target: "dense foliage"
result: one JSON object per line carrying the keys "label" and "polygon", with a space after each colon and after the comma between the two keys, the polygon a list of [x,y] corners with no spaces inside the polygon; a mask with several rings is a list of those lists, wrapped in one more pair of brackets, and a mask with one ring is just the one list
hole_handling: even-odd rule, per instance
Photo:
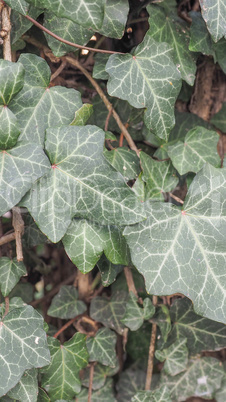
{"label": "dense foliage", "polygon": [[190,396],[222,402],[226,400],[225,348],[226,344],[226,170],[224,166],[226,123],[226,0],[82,0],[0,0],[0,151],[0,315],[0,401],[11,401],[97,401],[111,402],[186,401]]}

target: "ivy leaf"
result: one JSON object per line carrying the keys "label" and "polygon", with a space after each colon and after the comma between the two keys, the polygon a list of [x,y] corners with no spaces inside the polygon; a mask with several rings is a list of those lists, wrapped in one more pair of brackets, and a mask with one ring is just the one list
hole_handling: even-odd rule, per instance
{"label": "ivy leaf", "polygon": [[[118,359],[116,367],[112,368],[108,366],[105,366],[99,363],[96,364],[95,367],[93,375],[92,389],[95,390],[102,388],[104,385],[108,376],[112,376],[116,374],[119,370],[120,369]],[[87,388],[89,388],[90,378],[90,368],[89,366],[85,369],[84,369],[81,375],[82,379],[82,385],[86,387]]]}
{"label": "ivy leaf", "polygon": [[169,14],[163,7],[156,5],[152,4],[147,7],[147,10],[150,16],[149,19],[149,26],[148,34],[154,39],[159,42],[165,42],[169,44],[173,49],[173,58],[174,62],[178,67],[181,74],[182,79],[186,81],[189,85],[193,85],[195,80],[196,66],[196,60],[195,55],[190,52],[188,47],[189,41],[189,34],[188,25],[183,19],[179,18],[176,11],[171,11]]}
{"label": "ivy leaf", "polygon": [[[26,369],[41,367],[47,365],[50,361],[50,357],[46,339],[46,334],[43,328],[43,317],[29,305],[24,307],[18,308],[12,310],[2,319],[0,331],[1,332],[0,343],[1,355],[0,359],[1,363],[0,392],[0,397],[6,393],[17,384]],[[23,331],[25,327],[27,331]]]}
{"label": "ivy leaf", "polygon": [[221,383],[224,373],[222,363],[218,360],[214,358],[210,357],[204,357],[190,362],[187,368],[187,370],[175,376],[170,376],[162,375],[161,379],[161,383],[166,384],[169,389],[172,399],[178,401],[178,402],[183,401],[192,396],[195,397],[201,397],[205,396],[206,399],[210,399],[214,397],[215,391],[220,388]]}
{"label": "ivy leaf", "polygon": [[178,171],[180,175],[190,172],[197,173],[203,166],[207,162],[216,167],[220,167],[221,160],[218,154],[217,149],[217,144],[219,139],[219,135],[215,131],[211,131],[206,129],[202,127],[197,127],[187,132],[184,142],[179,141],[173,145],[168,146],[167,150],[170,157],[174,166]]}
{"label": "ivy leaf", "polygon": [[53,298],[50,306],[48,310],[47,314],[53,317],[58,317],[64,319],[68,319],[73,318],[80,314],[84,313],[87,309],[87,308],[84,302],[78,299],[78,293],[77,289],[73,286],[69,286],[63,285],[65,286],[61,286],[60,290],[57,295]]}
{"label": "ivy leaf", "polygon": [[120,55],[115,54],[110,56],[106,66],[106,70],[110,77],[107,86],[109,94],[128,101],[133,106],[137,108],[147,108],[145,115],[145,124],[159,137],[167,140],[169,133],[175,122],[173,109],[176,98],[180,90],[181,84],[180,74],[177,70],[171,59],[171,50],[166,43],[157,43],[147,34],[141,44],[136,47],[132,54]]}
{"label": "ivy leaf", "polygon": [[81,108],[82,105],[80,92],[59,86],[49,87],[51,71],[45,60],[33,54],[22,54],[19,59],[20,63],[25,67],[24,87],[11,103],[10,108],[16,116],[18,120],[19,127],[21,131],[20,140],[36,143],[43,145],[44,141],[45,133],[46,128],[50,126],[70,124],[74,117],[75,111]]}
{"label": "ivy leaf", "polygon": [[[16,3],[19,4],[19,2],[12,0],[7,2],[8,4],[11,3],[12,10],[10,18],[12,27],[11,32],[10,31],[12,45],[16,43],[26,31],[28,31],[31,27],[33,25],[32,22],[25,18],[24,17],[24,16],[20,14],[20,11],[17,12],[15,6]],[[25,14],[27,14],[34,19],[36,19],[43,11],[34,7],[30,5],[24,1],[24,10],[27,10]],[[21,5],[23,0],[20,0]]]}
{"label": "ivy leaf", "polygon": [[[98,390],[94,392],[92,392],[92,402],[116,402],[116,400],[114,396],[113,381],[113,380],[109,378],[106,382],[104,386]],[[83,388],[80,393],[76,396],[76,402],[87,402],[88,398],[88,390],[85,388]]]}
{"label": "ivy leaf", "polygon": [[7,106],[15,95],[21,90],[24,84],[24,69],[21,63],[13,63],[9,61],[5,60],[0,60],[0,105],[4,105]]}
{"label": "ivy leaf", "polygon": [[124,316],[121,320],[121,322],[127,326],[131,331],[135,331],[141,327],[144,321],[149,319],[153,316],[155,312],[155,308],[152,304],[150,299],[149,298],[145,298],[143,304],[143,308],[140,308],[137,302],[137,298],[133,292],[130,292],[128,300],[126,306],[126,310]]}
{"label": "ivy leaf", "polygon": [[146,373],[143,371],[139,369],[129,368],[121,373],[119,380],[116,386],[117,392],[117,401],[120,402],[130,402],[133,396],[139,391],[143,390],[145,386]]}
{"label": "ivy leaf", "polygon": [[37,402],[51,402],[51,401],[46,392],[41,388],[39,388],[39,394],[38,392]]}
{"label": "ivy leaf", "polygon": [[126,185],[121,175],[114,171],[105,160],[103,156],[104,132],[96,126],[71,126],[67,127],[51,128],[47,130],[46,150],[50,159],[52,166],[48,174],[35,184],[30,192],[22,202],[23,206],[26,206],[40,228],[53,242],[59,241],[65,233],[73,216],[93,219],[101,224],[123,225],[136,222],[145,218],[142,204],[138,202],[134,193]]}
{"label": "ivy leaf", "polygon": [[152,323],[156,323],[160,329],[161,335],[158,339],[162,339],[160,338],[162,337],[165,343],[172,328],[171,321],[170,313],[167,307],[167,306],[162,304],[157,307],[157,310],[155,315],[152,319],[151,321]]}
{"label": "ivy leaf", "polygon": [[214,3],[210,0],[200,0],[200,4],[203,18],[205,21],[207,25],[208,29],[214,40],[216,42],[223,37],[226,37],[225,17],[226,13],[226,5],[224,1],[225,0],[216,0]]}
{"label": "ivy leaf", "polygon": [[[55,34],[68,41],[75,43],[79,45],[85,46],[91,38],[94,33],[86,27],[86,28],[79,24],[74,22],[69,19],[65,18],[60,18],[50,12],[45,12],[44,26]],[[61,42],[55,39],[51,36],[47,34],[45,34],[46,39],[48,44],[55,56],[60,57],[70,52],[74,52],[75,48],[71,46]]]}
{"label": "ivy leaf", "polygon": [[189,45],[189,49],[192,51],[196,52],[200,52],[206,55],[212,55],[215,59],[215,54],[213,46],[214,46],[214,43],[203,19],[201,13],[192,11],[189,14],[192,19],[191,27],[190,30],[191,36]]}
{"label": "ivy leaf", "polygon": [[28,13],[29,8],[29,4],[24,0],[6,0],[5,3],[9,5],[12,9],[17,11],[17,12],[22,14],[25,15]]}
{"label": "ivy leaf", "polygon": [[46,242],[47,240],[46,236],[41,232],[36,224],[32,218],[29,214],[23,214],[23,218],[25,225],[24,233],[23,238],[23,244],[24,244],[26,248],[30,248]]}
{"label": "ivy leaf", "polygon": [[105,54],[97,53],[95,56],[95,63],[94,65],[92,74],[95,79],[97,79],[108,80],[109,76],[109,74],[105,71],[105,67],[107,62],[109,58],[109,54]]}
{"label": "ivy leaf", "polygon": [[95,361],[99,362],[104,365],[109,366],[114,368],[116,366],[117,362],[116,354],[115,350],[116,340],[117,338],[114,332],[107,328],[101,328],[96,333],[95,337],[91,337],[87,338],[86,343],[89,355],[89,361]]}
{"label": "ivy leaf", "polygon": [[[226,388],[226,370],[224,370],[225,372],[221,385],[220,389],[217,390],[214,396],[214,398],[216,401],[217,402],[225,402]],[[224,364],[224,369],[226,369],[225,362]]]}
{"label": "ivy leaf", "polygon": [[85,343],[86,335],[77,332],[70,340],[61,345],[57,339],[48,336],[48,343],[51,355],[51,361],[50,365],[42,370],[42,386],[46,389],[51,400],[64,399],[69,400],[73,398],[75,394],[80,392],[81,388],[81,384],[79,376],[79,371],[88,365],[88,355]]}
{"label": "ivy leaf", "polygon": [[25,402],[36,402],[37,400],[38,388],[37,369],[29,369],[31,370],[26,370],[20,380],[15,387],[8,392],[7,395],[8,396],[17,400]]}
{"label": "ivy leaf", "polygon": [[20,132],[18,128],[17,119],[7,106],[0,106],[0,119],[1,123],[0,132],[0,149],[5,149],[13,147],[16,143]]}
{"label": "ivy leaf", "polygon": [[188,361],[188,350],[186,346],[186,342],[187,342],[186,338],[181,338],[172,344],[169,348],[161,350],[157,350],[155,353],[156,358],[161,362],[165,361],[163,368],[163,371],[167,374],[171,375],[172,376],[179,374],[181,372],[186,370],[186,368]]}
{"label": "ivy leaf", "polygon": [[115,226],[101,226],[91,221],[78,219],[74,219],[70,225],[65,235],[62,240],[65,250],[69,257],[81,272],[86,273],[92,270],[100,258],[102,253],[104,252],[107,258],[114,264],[122,264],[126,265],[129,261],[128,256],[128,248],[127,246],[121,230]]}
{"label": "ivy leaf", "polygon": [[187,338],[187,346],[190,353],[194,355],[206,350],[220,350],[226,343],[226,327],[222,324],[208,319],[198,315],[194,312],[192,302],[184,297],[183,299],[179,299],[174,302],[170,310],[171,320],[174,322],[173,327],[167,342],[167,346],[171,343],[182,338]]}
{"label": "ivy leaf", "polygon": [[166,385],[165,387],[164,385],[159,388],[158,388],[153,391],[140,391],[136,394],[134,396],[131,400],[131,402],[160,402],[158,401],[165,402],[172,402],[172,400],[169,393],[169,390]]}
{"label": "ivy leaf", "polygon": [[85,125],[93,113],[93,105],[86,103],[85,105],[84,103],[80,109],[76,111],[75,116],[73,120],[70,124],[71,125],[76,125],[81,126]]}
{"label": "ivy leaf", "polygon": [[129,7],[128,0],[104,0],[104,16],[103,23],[102,27],[98,31],[99,33],[107,37],[119,39],[122,38],[127,20],[127,16],[129,11]]}
{"label": "ivy leaf", "polygon": [[122,174],[126,181],[128,181],[134,179],[139,176],[140,170],[139,159],[135,152],[123,147],[121,147],[110,151],[104,150],[104,156],[107,161],[119,172]]}
{"label": "ivy leaf", "polygon": [[65,1],[57,0],[53,2],[50,0],[28,0],[28,3],[34,4],[33,5],[38,8],[44,8],[52,12],[59,17],[69,18],[68,19],[87,28],[92,28],[96,30],[102,26],[103,19],[104,15],[104,6],[105,0],[83,0],[82,2],[79,0],[63,0]]}
{"label": "ivy leaf", "polygon": [[221,68],[226,75],[226,41],[225,39],[221,39],[221,40],[216,43],[215,43],[214,47],[216,56],[216,59]]}
{"label": "ivy leaf", "polygon": [[123,332],[124,326],[121,321],[125,313],[126,307],[125,303],[127,299],[127,293],[123,291],[116,291],[112,296],[110,300],[103,296],[98,296],[92,299],[90,307],[90,316],[95,320],[101,323],[108,328],[113,329],[121,335]]}
{"label": "ivy leaf", "polygon": [[0,287],[3,297],[7,296],[14,287],[19,280],[21,276],[23,276],[27,274],[26,268],[22,262],[17,262],[17,260],[15,257],[12,261],[10,258],[6,257],[1,257],[0,260]]}
{"label": "ivy leaf", "polygon": [[225,322],[225,278],[224,274],[225,264],[224,244],[225,230],[225,205],[223,201],[226,197],[225,183],[226,179],[226,169],[217,169],[208,164],[198,173],[191,184],[182,210],[169,204],[159,203],[149,203],[150,217],[144,222],[125,229],[124,234],[130,249],[133,263],[145,277],[147,291],[152,294],[164,295],[179,292],[184,294],[193,301],[196,312],[204,316],[221,322]]}
{"label": "ivy leaf", "polygon": [[178,177],[176,177],[176,173],[170,161],[164,161],[160,162],[153,159],[145,153],[141,151],[140,155],[141,165],[143,170],[143,174],[142,179],[146,182],[145,195],[146,200],[150,199],[155,200],[164,200],[163,193],[173,190],[176,186],[178,182]]}
{"label": "ivy leaf", "polygon": [[214,124],[214,125],[225,133],[226,131],[226,103],[223,103],[221,110],[211,118],[211,123]]}
{"label": "ivy leaf", "polygon": [[23,143],[25,144],[19,142],[18,145],[10,150],[0,152],[0,165],[1,169],[0,186],[0,215],[2,215],[18,203],[27,191],[31,188],[32,184],[40,177],[45,174],[49,167],[49,161],[41,146],[33,144]]}
{"label": "ivy leaf", "polygon": [[100,259],[97,263],[98,268],[101,274],[101,281],[103,286],[106,287],[110,286],[116,279],[117,275],[123,270],[123,265],[118,264],[114,264],[109,261],[105,255],[102,255]]}

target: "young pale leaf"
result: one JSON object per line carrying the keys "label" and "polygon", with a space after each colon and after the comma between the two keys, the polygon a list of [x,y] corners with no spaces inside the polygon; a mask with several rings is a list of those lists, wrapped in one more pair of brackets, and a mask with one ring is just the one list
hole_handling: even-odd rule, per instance
{"label": "young pale leaf", "polygon": [[25,72],[22,64],[18,62],[19,63],[13,63],[9,61],[5,60],[0,60],[0,105],[4,105],[7,106],[15,95],[21,90],[24,84],[24,74]]}
{"label": "young pale leaf", "polygon": [[0,166],[1,170],[0,185],[0,215],[2,215],[19,202],[24,195],[31,187],[36,180],[47,172],[50,166],[49,161],[41,146],[35,144],[21,143],[19,141],[18,145],[10,150],[0,152]]}
{"label": "young pale leaf", "polygon": [[53,299],[49,308],[47,314],[53,317],[56,317],[64,319],[68,319],[73,318],[80,314],[84,313],[87,309],[87,308],[84,302],[78,299],[78,293],[77,289],[73,286],[69,286],[63,285],[57,295]]}
{"label": "young pale leaf", "polygon": [[36,183],[22,202],[23,206],[26,206],[42,231],[54,242],[59,241],[65,233],[73,215],[97,221],[101,224],[123,225],[135,223],[145,218],[143,205],[137,199],[131,189],[127,187],[121,175],[115,171],[105,160],[102,154],[105,136],[103,131],[95,126],[68,126],[70,127],[51,128],[47,130],[46,150],[49,156],[52,166],[48,174]]}
{"label": "young pale leaf", "polygon": [[[104,385],[108,376],[112,376],[116,374],[119,370],[120,369],[118,359],[117,362],[116,367],[112,368],[108,366],[105,366],[99,363],[96,364],[94,370],[93,376],[92,389],[95,390],[102,388]],[[86,387],[87,388],[89,388],[90,380],[90,366],[88,366],[81,374],[82,385]]]}
{"label": "young pale leaf", "polygon": [[115,333],[107,328],[100,328],[96,334],[95,337],[91,337],[87,338],[86,343],[89,355],[89,361],[96,361],[104,365],[109,366],[114,368],[117,364],[117,361],[115,347],[117,338]]}
{"label": "young pale leaf", "polygon": [[195,55],[190,52],[188,48],[189,38],[189,34],[188,25],[185,21],[178,17],[177,11],[167,12],[163,7],[156,5],[152,4],[147,7],[147,10],[150,16],[149,21],[150,29],[149,27],[148,33],[152,38],[159,42],[165,42],[169,44],[173,49],[173,58],[174,62],[178,67],[181,74],[182,79],[186,81],[190,85],[194,84],[196,69],[196,64]]}
{"label": "young pale leaf", "polygon": [[0,362],[1,366],[0,387],[0,397],[6,393],[18,383],[26,369],[41,367],[46,366],[50,361],[50,356],[47,344],[46,335],[45,331],[43,329],[43,319],[39,313],[30,306],[12,309],[2,320],[0,327],[0,347],[1,351]]}
{"label": "young pale leaf", "polygon": [[121,322],[127,326],[131,331],[135,331],[141,327],[145,319],[147,320],[153,316],[155,312],[155,308],[152,304],[150,299],[148,298],[144,299],[144,304],[143,308],[139,307],[137,300],[137,298],[133,292],[130,292],[128,301],[127,301],[125,314],[121,320]]}
{"label": "young pale leaf", "polygon": [[91,221],[78,219],[74,219],[68,229],[62,240],[65,250],[69,257],[81,272],[86,273],[92,270],[100,258],[102,253],[104,252],[107,258],[114,264],[122,264],[127,265],[129,261],[128,256],[128,248],[127,246],[121,230],[115,226],[101,226]]}
{"label": "young pale leaf", "polygon": [[81,388],[81,384],[79,376],[79,371],[88,365],[88,355],[85,342],[86,336],[80,333],[76,333],[70,340],[61,345],[57,339],[48,336],[48,343],[51,355],[51,362],[49,366],[42,370],[42,386],[46,389],[51,400],[62,399],[71,400],[75,395],[75,394],[80,392]]}
{"label": "young pale leaf", "polygon": [[98,31],[101,34],[107,37],[120,39],[123,35],[127,19],[127,15],[129,11],[129,7],[128,0],[104,0],[104,18],[102,26]]}
{"label": "young pale leaf", "polygon": [[82,107],[81,94],[77,91],[59,86],[49,87],[51,72],[49,67],[45,60],[33,54],[22,54],[19,59],[20,63],[25,67],[24,87],[11,103],[10,108],[17,117],[20,131],[21,131],[20,140],[37,143],[43,145],[45,136],[45,130],[51,126],[70,124],[74,117],[75,112]]}
{"label": "young pale leaf", "polygon": [[225,262],[226,206],[224,201],[226,197],[226,169],[215,169],[210,165],[206,165],[196,176],[189,188],[188,194],[182,210],[169,204],[157,203],[149,203],[150,216],[145,222],[126,228],[124,233],[130,248],[133,263],[144,276],[147,290],[152,294],[164,295],[179,292],[184,294],[192,300],[197,313],[214,320],[225,322],[226,294]]}
{"label": "young pale leaf", "polygon": [[105,0],[63,0],[54,0],[56,1],[48,0],[26,0],[31,4],[38,8],[44,8],[52,12],[59,17],[64,17],[69,19],[78,24],[87,28],[92,28],[96,30],[102,26],[104,15],[104,8]]}
{"label": "young pale leaf", "polygon": [[174,105],[181,86],[181,81],[180,74],[171,60],[171,50],[166,43],[158,43],[147,34],[141,44],[136,47],[133,54],[117,55],[117,54],[110,56],[106,66],[106,70],[109,74],[110,78],[108,82],[108,91],[110,95],[115,96],[128,101],[133,106],[137,108],[147,108],[145,115],[145,123],[156,135],[163,139],[167,140],[170,131],[174,125],[175,121],[174,116]]}
{"label": "young pale leaf", "polygon": [[219,350],[225,346],[226,342],[226,328],[223,324],[210,320],[198,315],[194,312],[192,302],[184,297],[183,299],[179,299],[174,302],[170,310],[171,320],[174,322],[173,327],[167,342],[167,346],[179,339],[183,338],[187,338],[187,346],[190,353],[194,355],[206,350]]}
{"label": "young pale leaf", "polygon": [[125,314],[126,308],[127,293],[123,291],[116,291],[112,296],[110,300],[103,296],[98,296],[92,299],[90,307],[90,316],[96,321],[100,322],[108,328],[112,328],[121,335],[123,332],[124,326],[121,322],[121,320]]}
{"label": "young pale leaf", "polygon": [[172,402],[172,400],[169,393],[169,388],[168,390],[167,386],[164,385],[159,388],[157,388],[153,391],[140,391],[134,395],[134,396],[131,400],[131,402]]}
{"label": "young pale leaf", "polygon": [[213,124],[218,128],[225,133],[226,133],[226,103],[223,103],[221,110],[216,114],[212,117],[211,122]]}
{"label": "young pale leaf", "polygon": [[165,361],[163,368],[163,371],[167,374],[171,375],[172,376],[179,374],[181,372],[186,370],[186,368],[188,361],[188,350],[186,346],[186,338],[181,338],[172,344],[169,348],[161,350],[156,350],[155,355],[158,360],[162,362]]}
{"label": "young pale leaf", "polygon": [[0,260],[0,288],[3,296],[7,296],[14,287],[19,280],[21,276],[23,276],[27,274],[26,268],[22,262],[17,262],[17,260],[15,257],[12,261],[10,258],[6,257],[1,257]]}
{"label": "young pale leaf", "polygon": [[102,255],[100,259],[97,263],[98,268],[101,274],[101,277],[102,285],[106,287],[110,286],[116,279],[117,275],[123,270],[123,265],[118,264],[114,264],[109,261],[105,255]]}
{"label": "young pale leaf", "polygon": [[[116,402],[116,400],[114,396],[113,381],[112,379],[107,379],[107,380],[104,386],[98,390],[94,392],[92,392],[92,402]],[[85,388],[83,388],[80,393],[76,396],[76,402],[87,402],[88,398],[88,390]]]}
{"label": "young pale leaf", "polygon": [[[93,34],[93,32],[87,28],[82,27],[80,24],[74,22],[69,19],[65,18],[60,18],[50,12],[45,12],[45,17],[44,26],[55,34],[66,40],[79,45],[85,46],[91,38]],[[67,53],[75,51],[75,48],[71,46],[57,40],[51,36],[47,34],[45,34],[48,44],[55,56],[59,57],[63,56]]]}
{"label": "young pale leaf", "polygon": [[163,193],[173,190],[176,186],[179,180],[177,176],[176,177],[176,172],[172,165],[171,161],[157,161],[153,159],[145,153],[141,151],[140,157],[143,174],[142,179],[146,182],[145,195],[146,200],[150,199],[153,200],[159,200],[163,201],[164,199]]}
{"label": "young pale leaf", "polygon": [[200,4],[202,13],[202,15],[207,25],[208,29],[214,40],[216,42],[223,37],[226,38],[226,28],[225,24],[226,8],[226,4],[224,0],[217,0],[213,2],[212,0],[200,0]]}
{"label": "young pale leaf", "polygon": [[30,370],[26,370],[20,380],[14,388],[10,390],[7,394],[10,398],[14,398],[19,401],[28,402],[37,402],[38,388],[37,369],[32,369]]}
{"label": "young pale leaf", "polygon": [[203,166],[207,162],[216,167],[220,167],[221,160],[218,154],[217,149],[217,144],[219,140],[219,136],[217,132],[208,130],[202,127],[197,127],[187,132],[184,142],[179,141],[173,145],[167,147],[167,151],[171,159],[174,166],[178,171],[180,175],[190,172],[197,173]]}
{"label": "young pale leaf", "polygon": [[83,104],[81,108],[75,112],[75,116],[73,120],[70,124],[71,125],[84,126],[89,119],[93,113],[93,105],[86,103],[87,104]]}
{"label": "young pale leaf", "polygon": [[220,361],[214,358],[210,357],[206,357],[191,361],[186,371],[183,372],[175,376],[167,376],[162,373],[161,379],[161,383],[166,385],[169,389],[172,399],[178,401],[178,402],[183,401],[192,396],[195,397],[201,397],[205,396],[206,399],[210,399],[214,397],[215,391],[220,388],[221,382],[224,375],[223,365]]}
{"label": "young pale leaf", "polygon": [[135,152],[130,150],[127,148],[120,147],[110,151],[104,150],[104,156],[107,161],[118,171],[122,174],[126,181],[128,181],[137,178],[140,172],[140,168],[139,159]]}

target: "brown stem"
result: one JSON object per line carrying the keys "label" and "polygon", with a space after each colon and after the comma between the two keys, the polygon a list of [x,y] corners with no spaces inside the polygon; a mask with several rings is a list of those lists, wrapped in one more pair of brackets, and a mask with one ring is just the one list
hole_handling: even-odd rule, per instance
{"label": "brown stem", "polygon": [[90,294],[90,273],[85,274],[81,273],[78,269],[78,285],[79,299],[83,300],[87,300]]}
{"label": "brown stem", "polygon": [[8,313],[9,311],[9,298],[7,295],[5,298],[5,311],[2,318],[3,320],[4,318]]}
{"label": "brown stem", "polygon": [[104,130],[107,131],[108,129],[109,121],[112,114],[112,108],[111,108],[108,113],[105,123],[105,125]]}
{"label": "brown stem", "polygon": [[81,65],[79,61],[69,56],[66,56],[66,60],[72,65],[78,68],[88,79],[94,87],[98,93],[105,105],[109,112],[112,110],[112,114],[127,141],[130,148],[136,152],[139,158],[139,152],[134,142],[126,128],[122,122],[119,116],[109,101],[101,88],[97,82],[93,78],[85,68]]}
{"label": "brown stem", "polygon": [[137,298],[138,300],[138,294],[136,289],[135,286],[132,274],[130,267],[126,266],[125,268],[124,266],[124,272],[126,279],[127,284],[129,292],[133,292]]}
{"label": "brown stem", "polygon": [[174,193],[169,192],[170,197],[172,198],[179,203],[181,203],[183,206],[184,203],[185,202],[178,197],[173,194]]}
{"label": "brown stem", "polygon": [[77,320],[78,316],[75,317],[70,320],[57,331],[53,336],[55,338],[56,338],[66,330],[69,326],[73,324],[73,322]]}
{"label": "brown stem", "polygon": [[90,368],[89,383],[88,399],[88,402],[91,402],[92,394],[93,377],[94,375],[94,363],[90,363]]}
{"label": "brown stem", "polygon": [[[152,377],[154,362],[155,343],[156,339],[157,328],[157,324],[153,323],[152,326],[151,338],[150,343],[149,351],[148,362],[146,378],[145,390],[150,390],[151,385]],[[153,304],[156,305],[157,305],[157,296],[153,296]]]}
{"label": "brown stem", "polygon": [[61,64],[57,69],[52,75],[50,81],[50,82],[54,80],[55,78],[59,76],[64,69],[67,63],[66,60],[62,59],[62,63]]}
{"label": "brown stem", "polygon": [[0,238],[0,246],[1,246],[14,240],[15,240],[16,234],[15,236],[15,232],[11,233]]}
{"label": "brown stem", "polygon": [[12,224],[14,228],[15,232],[16,248],[17,260],[18,262],[23,261],[22,239],[22,236],[24,232],[24,222],[21,215],[20,208],[18,207],[14,207],[12,210],[13,217],[12,218]]}
{"label": "brown stem", "polygon": [[90,50],[88,51],[95,52],[96,52],[108,54],[116,54],[114,53],[121,54],[125,54],[121,52],[110,51],[102,49],[90,48],[91,47],[82,46],[66,40],[55,34],[51,31],[46,28],[31,17],[27,15],[24,15],[22,16],[26,18],[43,31],[45,32],[56,39],[57,40],[61,42],[76,48]]}
{"label": "brown stem", "polygon": [[11,46],[10,39],[11,23],[10,19],[11,9],[3,2],[2,1],[3,5],[1,14],[2,20],[1,32],[0,35],[3,41],[3,57],[5,60],[12,61]]}

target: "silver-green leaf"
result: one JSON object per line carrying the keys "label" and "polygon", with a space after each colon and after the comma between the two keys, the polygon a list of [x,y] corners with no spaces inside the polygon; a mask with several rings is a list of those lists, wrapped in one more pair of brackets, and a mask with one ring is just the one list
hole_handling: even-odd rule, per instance
{"label": "silver-green leaf", "polygon": [[27,274],[26,268],[22,262],[17,262],[16,258],[12,260],[10,258],[6,257],[1,257],[0,260],[0,288],[3,296],[7,296],[14,287],[19,280],[21,276],[23,276]]}
{"label": "silver-green leaf", "polygon": [[107,328],[100,328],[94,337],[87,338],[86,343],[89,355],[89,361],[95,361],[99,362],[104,365],[109,366],[114,368],[116,366],[117,362],[115,347],[117,338],[114,332]]}
{"label": "silver-green leaf", "polygon": [[214,2],[211,0],[200,0],[200,4],[202,13],[202,15],[207,25],[208,29],[214,40],[216,42],[223,37],[226,38],[226,28],[225,24],[226,8],[226,4],[224,0],[215,0]]}
{"label": "silver-green leaf", "polygon": [[87,308],[84,302],[78,299],[78,293],[77,289],[73,286],[63,285],[57,295],[53,298],[50,306],[48,310],[47,314],[53,317],[58,317],[64,319],[68,319],[76,317],[76,316],[85,312]]}

